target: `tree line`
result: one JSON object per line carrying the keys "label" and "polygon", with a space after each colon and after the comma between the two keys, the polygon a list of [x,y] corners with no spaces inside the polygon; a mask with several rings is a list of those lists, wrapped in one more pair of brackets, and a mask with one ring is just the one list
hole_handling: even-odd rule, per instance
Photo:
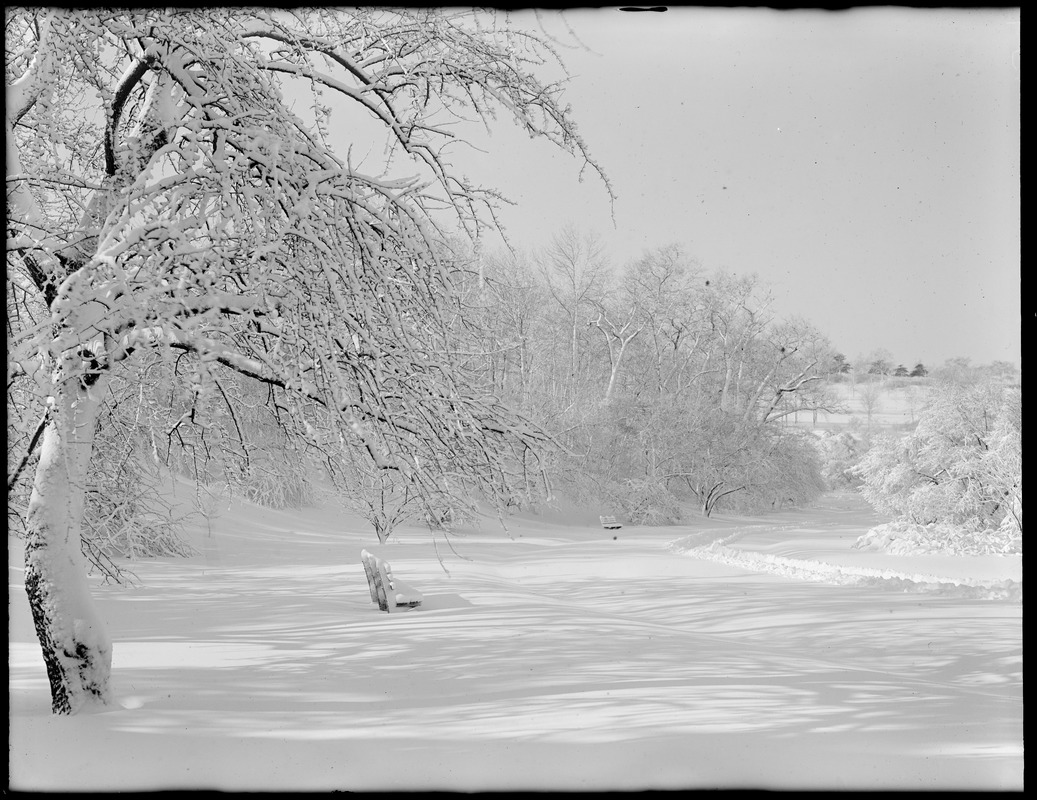
{"label": "tree line", "polygon": [[544,249],[529,253],[503,251],[473,259],[465,289],[471,335],[471,359],[486,389],[540,424],[560,446],[555,469],[566,492],[623,513],[634,523],[678,520],[682,501],[693,500],[706,516],[718,508],[759,509],[807,501],[823,488],[815,451],[801,431],[783,423],[793,413],[837,408],[825,385],[836,366],[832,344],[805,319],[782,320],[772,311],[770,295],[755,277],[707,271],[677,245],[660,246],[616,270],[596,236],[570,228],[560,231]]}
{"label": "tree line", "polygon": [[881,378],[923,378],[930,377],[945,381],[962,382],[995,379],[1005,382],[1012,382],[1018,379],[1019,370],[1012,362],[996,360],[986,364],[972,364],[971,359],[966,357],[953,357],[946,360],[942,365],[931,367],[918,360],[911,369],[901,363],[894,366],[895,360],[892,354],[884,348],[879,348],[866,355],[860,355],[851,362],[841,352],[834,355],[837,365],[834,377],[845,376],[850,379],[860,376],[871,376]]}

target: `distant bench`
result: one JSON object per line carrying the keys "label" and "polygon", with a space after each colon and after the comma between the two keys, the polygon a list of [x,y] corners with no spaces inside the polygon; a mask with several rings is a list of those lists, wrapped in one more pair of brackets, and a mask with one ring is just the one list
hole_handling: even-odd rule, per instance
{"label": "distant bench", "polygon": [[600,516],[599,519],[604,529],[609,530],[621,529],[621,524],[617,522],[615,516]]}
{"label": "distant bench", "polygon": [[391,613],[400,609],[420,606],[424,598],[421,592],[393,577],[389,563],[363,549],[361,556],[370,590],[371,600],[377,604],[380,610]]}

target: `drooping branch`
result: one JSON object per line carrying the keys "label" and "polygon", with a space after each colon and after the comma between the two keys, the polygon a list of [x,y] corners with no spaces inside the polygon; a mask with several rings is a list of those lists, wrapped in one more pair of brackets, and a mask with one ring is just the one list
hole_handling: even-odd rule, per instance
{"label": "drooping branch", "polygon": [[773,413],[784,396],[798,392],[803,386],[823,379],[818,375],[807,375],[816,365],[815,361],[783,386],[777,388],[767,408],[762,417],[763,422],[774,421],[800,409],[795,409],[777,414]]}

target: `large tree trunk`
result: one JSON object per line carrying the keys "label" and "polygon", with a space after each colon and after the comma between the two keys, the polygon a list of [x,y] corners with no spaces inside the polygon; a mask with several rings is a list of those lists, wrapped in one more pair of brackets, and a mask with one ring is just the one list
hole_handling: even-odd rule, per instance
{"label": "large tree trunk", "polygon": [[27,514],[26,567],[25,585],[50,684],[54,714],[74,714],[88,703],[108,704],[112,646],[92,600],[87,579],[87,564],[80,545],[87,477],[103,380],[86,390],[78,377],[54,383],[54,407],[43,438]]}

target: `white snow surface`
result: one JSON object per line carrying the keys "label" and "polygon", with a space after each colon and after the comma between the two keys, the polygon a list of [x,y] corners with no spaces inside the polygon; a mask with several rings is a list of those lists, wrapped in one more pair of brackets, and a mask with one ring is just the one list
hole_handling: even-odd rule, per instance
{"label": "white snow surface", "polygon": [[[506,535],[492,518],[452,540],[458,555],[413,527],[381,547],[368,524],[334,507],[273,511],[237,502],[221,517],[190,532],[199,552],[190,559],[155,559],[128,564],[140,582],[134,587],[92,585],[113,642],[113,706],[72,717],[51,716],[45,670],[25,597],[19,541],[9,540],[10,788],[20,790],[116,791],[163,789],[276,790],[592,790],[704,788],[825,789],[1023,789],[1021,556],[897,555],[853,549],[857,539],[882,521],[855,494],[828,495],[814,507],[756,518],[721,516],[671,527],[601,530],[595,509],[513,518]],[[372,604],[358,553],[365,548],[389,560],[396,575],[426,595],[422,608],[385,615]]]}

